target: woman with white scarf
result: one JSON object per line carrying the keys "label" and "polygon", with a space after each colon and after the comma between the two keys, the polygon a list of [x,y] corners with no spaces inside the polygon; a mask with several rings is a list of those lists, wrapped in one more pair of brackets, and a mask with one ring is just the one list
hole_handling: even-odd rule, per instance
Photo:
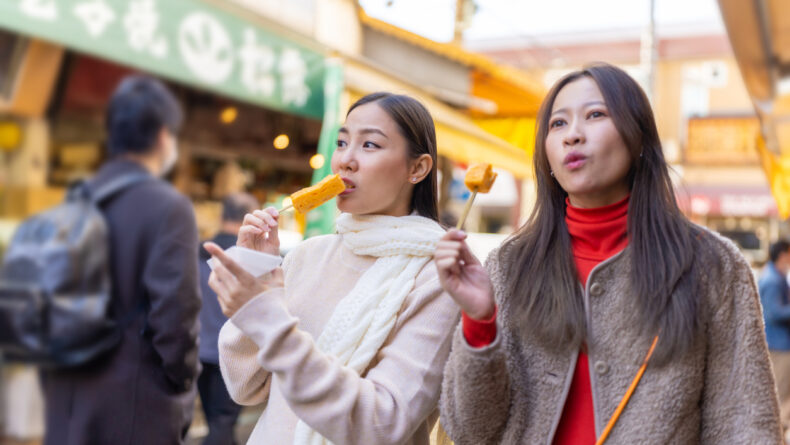
{"label": "woman with white scarf", "polygon": [[[427,445],[436,418],[443,369],[460,312],[441,287],[432,257],[436,246],[444,231],[438,221],[435,129],[430,114],[419,102],[406,96],[375,92],[357,101],[348,112],[332,161],[332,170],[343,178],[347,188],[336,200],[342,214],[336,219],[337,234],[308,239],[287,255],[281,268],[257,280],[228,258],[218,246],[207,243],[206,248],[222,265],[215,268],[209,280],[228,319],[219,336],[220,365],[227,388],[235,401],[248,406],[269,401],[248,442],[252,444],[336,445],[347,444],[394,444]],[[239,245],[268,253],[278,253],[277,210],[270,208],[247,215],[239,236]]]}

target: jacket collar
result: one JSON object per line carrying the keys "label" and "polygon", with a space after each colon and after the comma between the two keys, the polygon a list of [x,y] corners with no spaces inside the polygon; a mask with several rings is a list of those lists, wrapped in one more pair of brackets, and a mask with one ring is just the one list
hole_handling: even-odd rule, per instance
{"label": "jacket collar", "polygon": [[120,175],[130,173],[144,173],[152,176],[148,170],[139,163],[131,160],[120,157],[115,157],[103,164],[98,171],[91,182],[93,185],[98,186]]}

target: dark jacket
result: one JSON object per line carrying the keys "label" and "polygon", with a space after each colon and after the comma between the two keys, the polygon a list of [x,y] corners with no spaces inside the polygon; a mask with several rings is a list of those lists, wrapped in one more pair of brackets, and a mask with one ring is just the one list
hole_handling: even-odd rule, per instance
{"label": "dark jacket", "polygon": [[[111,199],[103,208],[109,226],[110,270],[113,281],[112,311],[119,317],[138,309],[143,302],[145,308],[126,329],[120,345],[104,356],[78,369],[42,372],[42,378],[46,400],[46,445],[168,445],[182,443],[191,419],[195,394],[195,380],[199,370],[197,350],[198,316],[200,305],[196,244],[198,240],[195,218],[190,201],[162,180],[152,178],[127,188]],[[92,183],[94,188],[121,174],[144,170],[137,162],[114,160],[103,165]]]}
{"label": "dark jacket", "polygon": [[759,281],[759,292],[763,309],[763,313],[768,346],[770,350],[786,351],[790,350],[790,301],[788,297],[788,284],[784,276],[779,273],[773,263],[768,263]]}
{"label": "dark jacket", "polygon": [[[200,324],[201,322],[199,357],[202,362],[219,365],[218,342],[218,333],[228,318],[223,314],[215,292],[208,286],[208,280],[211,270],[207,262],[212,257],[201,245],[199,257],[200,281],[203,303],[200,313]],[[236,244],[237,238],[236,234],[220,233],[211,240],[224,250]]]}

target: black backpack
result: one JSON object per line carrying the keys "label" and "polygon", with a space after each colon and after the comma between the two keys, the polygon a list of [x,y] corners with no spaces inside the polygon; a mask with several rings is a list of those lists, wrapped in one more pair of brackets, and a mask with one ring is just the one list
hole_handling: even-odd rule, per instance
{"label": "black backpack", "polygon": [[109,267],[108,227],[100,207],[123,189],[152,177],[141,172],[117,177],[93,192],[87,182],[79,182],[69,188],[65,201],[56,207],[33,216],[21,223],[6,250],[0,270],[0,350],[5,360],[25,362],[53,368],[73,367],[87,363],[120,343],[123,330],[139,311],[132,311],[123,318],[114,318],[110,311],[112,285]]}

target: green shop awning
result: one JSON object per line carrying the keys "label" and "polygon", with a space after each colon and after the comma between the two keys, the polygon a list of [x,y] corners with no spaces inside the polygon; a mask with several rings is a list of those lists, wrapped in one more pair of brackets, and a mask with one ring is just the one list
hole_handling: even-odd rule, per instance
{"label": "green shop awning", "polygon": [[50,41],[73,49],[224,95],[277,110],[315,118],[323,115],[323,97],[324,55],[263,28],[258,23],[199,0],[0,0],[0,27],[32,37]]}

